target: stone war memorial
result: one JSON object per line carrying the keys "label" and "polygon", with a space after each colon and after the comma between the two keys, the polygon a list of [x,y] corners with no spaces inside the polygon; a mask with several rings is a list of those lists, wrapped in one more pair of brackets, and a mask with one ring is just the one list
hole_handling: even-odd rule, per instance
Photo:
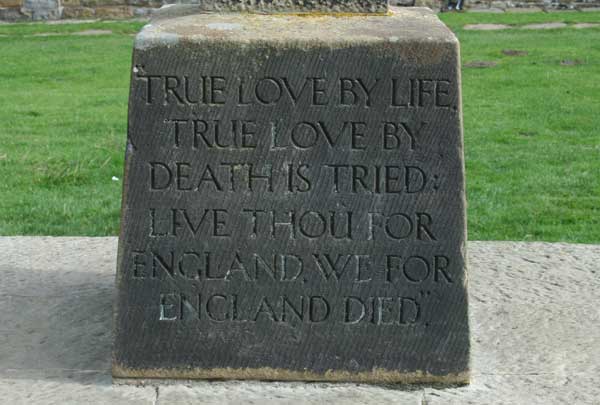
{"label": "stone war memorial", "polygon": [[427,9],[395,9],[380,0],[277,1],[252,4],[231,2],[199,6],[174,6],[165,9],[137,35],[133,52],[121,230],[118,250],[117,295],[112,373],[116,378],[233,379],[465,384],[470,380],[470,349],[467,293],[465,196],[459,46],[456,36]]}

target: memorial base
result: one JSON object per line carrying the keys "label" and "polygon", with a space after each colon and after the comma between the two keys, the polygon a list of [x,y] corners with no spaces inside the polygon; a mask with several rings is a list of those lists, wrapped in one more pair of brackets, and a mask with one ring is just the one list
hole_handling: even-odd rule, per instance
{"label": "memorial base", "polygon": [[241,379],[460,384],[469,382],[469,332],[466,285],[464,176],[458,40],[429,9],[393,9],[386,15],[272,15],[247,13],[203,14],[158,19],[144,27],[135,40],[129,110],[129,123],[117,281],[118,293],[113,376],[127,378]]}

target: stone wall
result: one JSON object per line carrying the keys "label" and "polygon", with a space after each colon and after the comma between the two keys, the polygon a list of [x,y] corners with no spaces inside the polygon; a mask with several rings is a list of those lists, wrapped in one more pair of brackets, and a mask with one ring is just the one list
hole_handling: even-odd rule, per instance
{"label": "stone wall", "polygon": [[149,16],[154,9],[173,1],[165,0],[0,0],[0,20],[8,21],[39,20],[72,19],[119,19]]}
{"label": "stone wall", "polygon": [[[54,20],[59,19],[117,19],[143,17],[149,16],[153,10],[165,4],[171,3],[175,0],[0,0],[0,21]],[[582,10],[600,7],[600,0],[465,0],[466,9],[488,9],[495,11],[510,9],[518,10],[525,9],[554,10],[559,9],[578,9]],[[440,10],[442,2],[447,2],[447,0],[390,0],[390,4],[405,6],[428,6],[435,10]],[[193,0],[185,2],[198,2],[198,0]]]}

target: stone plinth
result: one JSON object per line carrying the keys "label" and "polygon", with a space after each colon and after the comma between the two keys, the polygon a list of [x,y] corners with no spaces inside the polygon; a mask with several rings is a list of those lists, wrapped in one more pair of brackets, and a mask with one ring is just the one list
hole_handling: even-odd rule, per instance
{"label": "stone plinth", "polygon": [[386,16],[204,14],[157,20],[146,26],[136,38],[131,83],[122,224],[119,252],[114,376],[123,377],[465,383],[469,375],[469,339],[465,263],[465,211],[459,55],[457,38],[427,9],[394,9]]}

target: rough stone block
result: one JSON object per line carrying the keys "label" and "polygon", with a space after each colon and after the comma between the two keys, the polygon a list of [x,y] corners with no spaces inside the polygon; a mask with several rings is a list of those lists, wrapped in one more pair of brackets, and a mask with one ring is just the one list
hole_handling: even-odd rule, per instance
{"label": "rough stone block", "polygon": [[83,7],[63,7],[63,18],[91,18],[95,16],[95,11],[93,8]]}
{"label": "rough stone block", "polygon": [[390,5],[397,6],[405,6],[403,7],[410,6],[414,6],[415,2],[415,0],[391,0],[390,3]]}
{"label": "rough stone block", "polygon": [[495,9],[499,9],[503,10],[511,6],[506,4],[508,3],[505,1],[492,1],[490,4],[491,8]]}
{"label": "rough stone block", "polygon": [[156,10],[155,8],[143,7],[133,7],[133,13],[135,17],[147,17],[152,15]]}
{"label": "rough stone block", "polygon": [[417,7],[427,7],[431,9],[432,10],[437,11],[441,10],[442,4],[443,4],[442,0],[415,0],[414,5]]}
{"label": "rough stone block", "polygon": [[204,14],[157,20],[146,26],[136,39],[131,80],[122,224],[118,256],[116,334],[113,368],[114,377],[139,377],[463,383],[469,379],[469,340],[465,264],[465,208],[459,54],[457,38],[428,9],[392,9],[391,15],[350,17],[241,14]]}
{"label": "rough stone block", "polygon": [[62,8],[59,0],[23,0],[21,12],[29,16],[34,20],[46,20],[59,19],[62,14]]}
{"label": "rough stone block", "polygon": [[21,12],[19,8],[0,8],[0,20],[3,21],[18,21],[27,18],[27,16]]}
{"label": "rough stone block", "polygon": [[20,0],[0,0],[0,7],[3,8],[13,8],[20,7],[22,3],[22,1]]}
{"label": "rough stone block", "polygon": [[128,6],[108,6],[106,7],[99,7],[95,8],[95,16],[99,18],[128,18],[134,15],[132,7]]}
{"label": "rough stone block", "polygon": [[209,11],[215,11],[219,12],[228,11],[245,11],[275,13],[287,13],[291,12],[304,14],[309,13],[329,13],[333,12],[348,13],[370,13],[385,14],[388,10],[388,0],[261,0],[251,1],[229,0],[189,0],[182,4],[178,4],[179,8],[185,8],[190,10],[195,13]]}
{"label": "rough stone block", "polygon": [[101,8],[113,6],[123,6],[127,4],[125,0],[78,0],[80,1],[82,6],[88,7]]}
{"label": "rough stone block", "polygon": [[159,0],[127,0],[127,4],[134,6],[143,7],[149,7],[158,8],[162,6],[163,2]]}

